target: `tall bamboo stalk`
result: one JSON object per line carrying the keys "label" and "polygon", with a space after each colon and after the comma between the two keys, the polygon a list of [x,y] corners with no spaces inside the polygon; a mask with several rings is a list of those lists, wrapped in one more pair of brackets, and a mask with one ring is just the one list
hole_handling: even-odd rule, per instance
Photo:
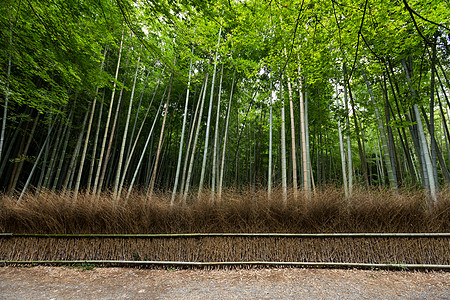
{"label": "tall bamboo stalk", "polygon": [[[10,47],[8,55],[8,66],[7,70],[6,87],[4,105],[3,110],[2,127],[0,137],[0,163],[3,159],[2,155],[3,153],[3,146],[5,138],[6,127],[6,123],[8,107],[8,102],[10,91],[9,92],[10,80],[11,69],[12,61],[11,55],[12,49],[12,35],[13,37],[12,28],[12,23],[10,19],[10,26],[9,45]],[[5,161],[7,159],[6,155],[5,157]]]}
{"label": "tall bamboo stalk", "polygon": [[435,76],[436,54],[436,41],[438,32],[436,31],[433,37],[434,42],[432,46],[431,68],[430,89],[430,102],[429,125],[428,127],[431,138],[432,137],[430,145],[430,152],[431,160],[433,171],[434,180],[438,188],[437,160],[437,151],[438,146],[434,138],[435,132],[435,120],[434,116],[435,104]]}
{"label": "tall bamboo stalk", "polygon": [[122,30],[121,40],[120,44],[119,51],[116,68],[115,75],[112,92],[111,99],[109,106],[108,114],[105,126],[105,128],[100,154],[99,162],[97,168],[93,189],[94,194],[101,191],[98,189],[99,184],[100,174],[102,167],[106,142],[108,136],[108,132],[112,111],[117,83],[118,75],[119,71],[122,52],[124,36],[124,30]]}
{"label": "tall bamboo stalk", "polygon": [[398,188],[396,172],[391,159],[387,141],[385,128],[382,120],[380,114],[373,92],[372,88],[370,84],[363,68],[360,68],[368,90],[371,101],[374,107],[378,128],[383,149],[384,160],[386,164],[385,166],[388,174],[389,183],[391,189],[396,190]]}
{"label": "tall bamboo stalk", "polygon": [[302,80],[300,76],[300,66],[299,69],[299,92],[300,104],[299,102],[300,110],[300,124],[302,153],[303,183],[303,189],[309,200],[310,196],[309,171],[308,167],[309,168],[307,159],[308,155],[307,149],[306,126],[305,109],[303,89],[303,85]]}
{"label": "tall bamboo stalk", "polygon": [[272,87],[272,80],[270,80],[270,89],[269,106],[269,147],[268,160],[269,158],[268,167],[268,198],[270,201],[272,194],[272,160],[273,130],[273,120],[272,116],[273,112],[272,105],[272,92],[273,94]]}
{"label": "tall bamboo stalk", "polygon": [[[80,163],[77,176],[74,192],[74,201],[76,201],[79,189],[85,161],[91,130],[96,106],[99,88],[97,85],[96,89],[95,94],[92,105],[90,117],[84,145]],[[106,60],[107,49],[105,46],[103,57],[100,68],[100,73],[103,69],[105,60]]]}
{"label": "tall bamboo stalk", "polygon": [[292,178],[293,182],[294,198],[297,198],[298,194],[297,179],[296,148],[295,135],[295,123],[294,112],[293,101],[292,88],[289,75],[288,77],[287,75],[288,83],[288,90],[290,109],[290,113],[291,135],[291,148],[292,170]]}
{"label": "tall bamboo stalk", "polygon": [[12,178],[12,182],[9,188],[9,196],[11,197],[16,187],[24,162],[26,156],[28,152],[29,147],[33,139],[35,131],[40,116],[39,112],[33,123],[33,126],[26,145],[24,150],[22,154],[22,157],[15,173],[13,172],[14,174]]}
{"label": "tall bamboo stalk", "polygon": [[69,120],[65,127],[63,135],[64,142],[62,150],[61,157],[59,158],[59,162],[54,180],[53,179],[53,184],[52,189],[55,190],[58,186],[60,175],[62,171],[63,164],[65,159],[66,151],[68,144],[72,127],[72,124],[73,112],[70,112],[68,119]]}
{"label": "tall bamboo stalk", "polygon": [[286,143],[285,138],[286,140],[285,125],[285,115],[284,100],[283,87],[283,83],[281,80],[280,84],[280,88],[281,108],[281,162],[281,166],[282,186],[283,202],[286,206],[287,202],[287,182],[286,161]]}
{"label": "tall bamboo stalk", "polygon": [[305,88],[304,97],[304,110],[305,128],[306,150],[307,164],[308,190],[311,191],[311,187],[314,192],[315,190],[315,186],[313,173],[311,167],[310,149],[309,136],[309,131],[308,110],[308,93],[307,88]]}
{"label": "tall bamboo stalk", "polygon": [[[151,100],[149,104],[142,122],[137,134],[134,140],[134,142],[132,146],[129,150],[127,155],[127,159],[123,170],[123,174],[121,178],[118,190],[117,197],[118,198],[120,198],[122,190],[127,173],[129,167],[136,148],[138,142],[146,120],[151,108],[161,81],[158,80],[157,85],[154,92]],[[163,94],[162,100],[160,101],[163,101],[165,94],[167,90],[167,85],[166,88]],[[133,134],[132,133],[131,138],[133,138]],[[151,157],[151,155],[148,156]]]}
{"label": "tall bamboo stalk", "polygon": [[360,159],[362,172],[363,174],[364,182],[367,188],[369,186],[369,182],[367,173],[367,165],[365,156],[363,152],[363,148],[361,140],[360,128],[359,123],[357,119],[357,112],[355,102],[353,98],[353,94],[351,88],[350,79],[347,79],[347,73],[345,63],[343,68],[344,74],[344,81],[348,88],[348,93],[350,102],[352,109],[352,114],[355,131],[356,135],[356,139],[358,147],[358,152]]}
{"label": "tall bamboo stalk", "polygon": [[194,132],[200,105],[204,91],[205,87],[205,83],[206,85],[207,83],[205,79],[202,84],[196,107],[193,118],[192,118],[190,128],[189,138],[185,155],[181,184],[180,193],[184,195],[186,179],[186,175],[188,167],[188,163],[190,155],[190,151],[192,142],[194,136]]}
{"label": "tall bamboo stalk", "polygon": [[[118,196],[119,182],[121,175],[123,158],[125,150],[125,146],[127,137],[129,124],[131,116],[131,113],[133,102],[135,90],[137,77],[140,64],[140,56],[139,54],[138,60],[136,64],[136,69],[134,77],[133,83],[128,109],[127,116],[125,124],[125,128],[123,134],[122,142],[119,156],[119,160],[117,165],[116,176],[115,176],[113,192],[115,199],[117,205],[118,199],[119,201]],[[142,49],[142,44],[141,46],[141,51]]]}
{"label": "tall bamboo stalk", "polygon": [[[431,196],[431,200],[427,203],[430,210],[437,201],[437,192],[436,185],[433,174],[432,165],[431,159],[421,119],[419,111],[417,104],[413,104],[413,113],[417,124],[419,143],[420,141],[420,153],[424,165],[423,167],[424,181],[425,185],[429,190]],[[412,86],[408,68],[404,59],[402,62],[405,72],[407,82],[411,93],[414,99],[416,97],[416,93]]]}
{"label": "tall bamboo stalk", "polygon": [[[114,138],[117,136],[116,129],[117,122],[120,111],[120,108],[122,100],[123,93],[125,86],[125,81],[127,77],[123,76],[122,85],[119,95],[117,103],[113,121],[110,135],[108,145],[106,152],[98,185],[99,192],[101,192],[104,183],[109,181],[109,176],[105,179],[106,171],[108,170],[108,175],[111,175],[112,170],[114,167],[113,165],[109,170],[108,165],[111,154],[111,150],[117,148],[112,144],[116,145],[118,140]],[[128,57],[126,63],[126,65],[128,64]]]}
{"label": "tall bamboo stalk", "polygon": [[[348,202],[349,199],[348,190],[348,186],[346,170],[346,166],[345,151],[342,132],[340,118],[338,115],[338,128],[339,142],[340,152],[341,164],[343,183],[345,197]],[[336,84],[336,95],[338,95],[338,93],[337,88],[338,84]],[[339,107],[341,104],[339,98],[338,101]]]}
{"label": "tall bamboo stalk", "polygon": [[78,136],[77,142],[68,168],[63,185],[63,189],[65,190],[70,189],[69,181],[71,181],[71,176],[73,176],[74,169],[76,164],[81,147],[82,142],[85,128],[88,116],[89,116],[89,110],[87,110],[84,117],[81,130]]}
{"label": "tall bamboo stalk", "polygon": [[[186,124],[187,114],[188,104],[189,102],[190,88],[192,72],[192,58],[191,56],[190,62],[188,80],[185,103],[183,118],[182,129],[180,140],[180,143],[177,163],[177,167],[175,177],[174,187],[173,188],[171,200],[171,206],[173,206],[175,199],[178,186],[180,172],[181,166],[182,154],[183,150],[184,138]],[[192,51],[191,49],[192,56],[194,53],[194,49],[192,45]]]}
{"label": "tall bamboo stalk", "polygon": [[230,117],[231,107],[231,103],[233,95],[235,80],[236,70],[235,68],[233,75],[233,77],[231,89],[230,96],[227,108],[227,112],[225,128],[225,132],[223,138],[222,154],[221,158],[221,162],[219,179],[218,196],[220,200],[222,195],[223,181],[224,174],[225,160],[226,148],[228,136],[229,121]]}
{"label": "tall bamboo stalk", "polygon": [[[41,165],[41,173],[37,182],[36,187],[35,195],[39,195],[42,187],[42,182],[43,184],[46,169],[49,169],[48,159],[50,148],[50,146],[51,140],[46,144],[45,148],[44,157],[43,161]],[[53,120],[52,115],[50,115],[48,129],[48,133],[50,133],[50,129],[52,126]]]}
{"label": "tall bamboo stalk", "polygon": [[126,198],[125,203],[126,204],[131,193],[136,179],[138,174],[144,157],[146,153],[147,148],[150,141],[153,136],[153,131],[155,127],[156,122],[160,113],[161,108],[164,100],[165,93],[165,91],[158,107],[158,109],[155,115],[152,126],[148,135],[143,149],[142,150],[141,155],[140,157],[131,181],[130,184]]}
{"label": "tall bamboo stalk", "polygon": [[206,129],[204,148],[203,159],[202,163],[200,179],[198,191],[198,192],[199,197],[201,193],[203,188],[206,169],[206,165],[208,153],[210,124],[211,122],[211,115],[213,103],[214,91],[215,78],[216,74],[218,56],[218,52],[220,43],[221,33],[222,28],[220,28],[219,31],[218,39],[215,56],[214,63],[214,67],[212,80],[211,87],[210,98],[210,102],[208,111],[208,115]]}
{"label": "tall bamboo stalk", "polygon": [[350,201],[351,195],[352,197],[353,181],[353,166],[351,146],[350,133],[350,123],[349,119],[350,113],[348,105],[347,83],[346,82],[346,70],[345,63],[343,68],[344,76],[344,98],[345,110],[347,114],[346,119],[346,131],[347,145],[347,149],[348,177],[348,198]]}
{"label": "tall bamboo stalk", "polygon": [[216,180],[216,169],[217,157],[219,138],[219,130],[220,108],[220,104],[222,87],[223,73],[224,65],[222,64],[220,80],[218,95],[217,106],[215,129],[214,146],[213,151],[212,170],[211,199],[214,199]]}
{"label": "tall bamboo stalk", "polygon": [[[87,191],[91,191],[91,186],[94,168],[96,160],[97,147],[100,130],[102,117],[103,113],[103,101],[102,102],[99,107],[99,111],[100,110],[97,122],[97,126],[94,141],[92,152],[92,156],[91,161],[89,172],[87,185],[86,187]],[[105,100],[104,99],[105,94],[103,91],[103,95],[102,100]]]}
{"label": "tall bamboo stalk", "polygon": [[55,141],[52,152],[50,160],[50,163],[46,173],[45,179],[43,185],[43,187],[48,188],[51,182],[52,173],[54,173],[54,168],[56,161],[56,159],[60,145],[61,141],[62,128],[64,127],[64,123],[61,121],[58,127],[57,135]]}
{"label": "tall bamboo stalk", "polygon": [[162,123],[159,141],[156,156],[154,165],[151,179],[149,189],[147,195],[151,196],[154,190],[154,188],[159,159],[160,153],[161,153],[162,141],[164,133],[165,126],[167,115],[172,86],[174,73],[172,72],[170,79],[169,89],[165,106],[165,110]]}
{"label": "tall bamboo stalk", "polygon": [[189,190],[192,173],[193,166],[195,155],[195,153],[198,137],[199,132],[201,124],[202,115],[204,104],[206,93],[208,78],[208,74],[207,72],[205,79],[204,88],[203,88],[201,93],[200,94],[201,99],[200,110],[198,118],[198,121],[195,133],[193,144],[193,149],[192,149],[190,161],[187,173],[187,176],[185,184],[183,199],[184,204],[186,204],[186,202]]}
{"label": "tall bamboo stalk", "polygon": [[[12,138],[9,139],[8,147],[6,150],[5,157],[9,157],[19,133],[19,130],[15,130],[14,134],[13,134]],[[2,175],[6,165],[8,161],[7,159],[3,159],[5,160],[1,161],[0,170],[0,179]],[[23,123],[22,119],[19,123],[18,128],[20,128]]]}
{"label": "tall bamboo stalk", "polygon": [[19,205],[27,189],[30,184],[32,176],[33,176],[36,169],[39,163],[40,158],[43,153],[50,138],[53,127],[54,126],[51,126],[47,136],[36,159],[32,169],[25,184],[19,197],[16,204]]}
{"label": "tall bamboo stalk", "polygon": [[81,157],[81,159],[79,167],[75,186],[74,191],[73,200],[76,201],[78,194],[79,189],[84,165],[85,158],[86,156],[89,139],[92,126],[93,119],[95,112],[97,93],[98,95],[98,88],[97,86],[94,99],[92,104],[90,117],[89,120],[88,127]]}
{"label": "tall bamboo stalk", "polygon": [[[152,69],[150,68],[148,72],[147,73],[141,93],[139,98],[139,102],[137,106],[137,111],[134,118],[133,127],[130,135],[130,139],[127,151],[126,157],[129,157],[132,146],[132,145],[134,138],[135,131],[139,115],[142,102],[145,92],[148,83],[148,79]],[[160,87],[159,86],[160,81],[158,79],[158,85],[156,86]]]}

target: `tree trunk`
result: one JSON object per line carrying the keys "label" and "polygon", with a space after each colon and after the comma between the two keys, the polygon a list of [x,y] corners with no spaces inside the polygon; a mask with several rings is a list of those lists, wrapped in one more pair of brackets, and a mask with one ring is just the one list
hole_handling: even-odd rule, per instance
{"label": "tree trunk", "polygon": [[285,131],[285,115],[284,100],[283,89],[282,85],[283,83],[281,80],[280,85],[280,97],[282,102],[281,111],[281,168],[282,184],[283,202],[286,206],[287,202],[287,189],[286,158],[286,143],[285,138],[286,134]]}
{"label": "tree trunk", "polygon": [[199,186],[198,193],[199,197],[201,193],[203,188],[206,168],[206,164],[208,153],[210,124],[211,122],[211,115],[213,103],[214,92],[214,88],[216,72],[217,65],[218,53],[220,43],[221,33],[222,28],[220,28],[216,51],[215,55],[214,66],[212,81],[211,85],[210,102],[208,112],[207,124],[205,138],[203,158],[202,164],[200,181]]}
{"label": "tree trunk", "polygon": [[156,177],[158,165],[159,158],[161,151],[163,135],[164,135],[165,124],[167,116],[168,111],[169,103],[173,81],[173,77],[174,73],[172,72],[170,79],[169,88],[167,98],[165,105],[165,110],[162,123],[159,141],[154,165],[151,179],[149,189],[147,194],[151,197],[152,193],[153,194]]}
{"label": "tree trunk", "polygon": [[[126,160],[123,172],[123,176],[121,178],[118,190],[117,197],[118,198],[120,198],[124,182],[127,174],[128,168],[129,166],[138,142],[143,128],[151,107],[155,98],[157,90],[158,90],[160,83],[159,79],[158,82],[154,92],[150,103],[147,109],[144,117],[140,127],[137,134],[134,142],[132,146],[129,150],[127,154],[127,160]],[[167,90],[167,85],[161,101],[161,104],[164,99],[165,95],[165,94]],[[131,143],[131,137],[132,139],[134,135],[132,132],[130,140]]]}
{"label": "tree trunk", "polygon": [[370,98],[375,110],[375,115],[377,120],[378,128],[380,136],[383,149],[384,158],[386,165],[390,187],[391,189],[396,190],[398,188],[396,172],[391,158],[387,140],[385,130],[375,98],[370,84],[363,68],[360,68],[368,90]]}
{"label": "tree trunk", "polygon": [[[164,92],[164,95],[158,107],[158,109],[155,115],[153,123],[147,138],[139,160],[132,178],[128,191],[124,205],[125,206],[131,193],[134,184],[140,169],[144,156],[145,156],[148,145],[153,135],[152,134],[157,120],[161,109],[165,94]],[[150,158],[149,156],[149,160],[150,162]]]}
{"label": "tree trunk", "polygon": [[218,94],[217,107],[215,130],[214,144],[213,153],[212,168],[212,172],[211,197],[212,201],[214,198],[215,189],[216,183],[216,169],[217,157],[219,138],[219,130],[220,108],[220,104],[222,87],[223,71],[224,65],[222,64],[220,81]]}
{"label": "tree trunk", "polygon": [[299,92],[300,104],[299,102],[300,110],[300,118],[301,140],[302,152],[303,184],[303,188],[306,195],[309,200],[311,195],[310,190],[310,184],[308,164],[308,158],[306,125],[306,120],[305,115],[306,117],[303,89],[303,85],[302,80],[300,76],[300,66],[299,69]]}
{"label": "tree trunk", "polygon": [[[9,158],[9,156],[13,148],[15,142],[18,136],[19,132],[19,130],[15,130],[13,135],[12,137],[8,142],[9,145],[4,156],[5,158],[6,159],[2,160],[0,168],[0,178],[1,178],[3,174],[3,170],[4,170],[6,166],[9,161],[7,158]],[[17,128],[21,128],[21,126],[23,123],[22,119],[18,124]]]}
{"label": "tree trunk", "polygon": [[20,175],[24,162],[26,156],[30,145],[34,136],[35,130],[40,116],[39,112],[34,121],[32,129],[26,145],[24,150],[21,155],[20,162],[15,172],[13,172],[12,181],[8,190],[9,190],[9,196],[11,197],[14,192],[15,189],[20,176]]}
{"label": "tree trunk", "polygon": [[201,87],[201,88],[194,115],[192,119],[191,120],[190,128],[189,139],[187,146],[184,162],[183,169],[182,178],[181,183],[180,194],[184,195],[185,186],[186,180],[186,174],[188,166],[189,156],[190,158],[190,152],[192,141],[194,134],[195,126],[197,119],[199,109],[202,97],[206,82],[204,80]]}
{"label": "tree trunk", "polygon": [[[49,155],[51,139],[50,140],[47,144],[46,143],[44,157],[43,162],[41,168],[41,173],[39,177],[39,179],[35,187],[36,187],[35,195],[39,195],[42,185],[42,183],[44,179],[46,168],[48,169],[50,167],[47,160]],[[52,118],[50,115],[50,122],[48,130],[48,135],[50,135],[50,132],[52,127],[51,122],[52,124]]]}
{"label": "tree trunk", "polygon": [[66,152],[67,147],[71,132],[73,112],[71,112],[69,116],[69,120],[68,124],[66,124],[63,135],[64,142],[61,154],[61,157],[59,158],[59,162],[56,173],[53,183],[52,190],[56,190],[58,186],[60,176],[65,158]]}
{"label": "tree trunk", "polygon": [[272,87],[272,79],[270,82],[270,92],[271,92],[269,108],[269,151],[268,156],[269,154],[268,171],[268,199],[271,200],[272,190],[272,155],[273,135],[273,122],[272,113],[273,115],[272,106],[272,92],[273,94]]}
{"label": "tree trunk", "polygon": [[[347,181],[346,166],[345,151],[341,126],[340,120],[338,115],[338,129],[339,141],[340,151],[341,165],[343,182],[345,197],[348,202],[349,199]],[[337,88],[338,84],[336,84],[336,95],[338,95],[338,93]],[[339,107],[341,104],[339,98],[338,101]]]}
{"label": "tree trunk", "polygon": [[108,114],[106,122],[104,134],[101,148],[99,161],[94,182],[93,191],[94,194],[97,194],[97,192],[101,192],[101,188],[98,188],[99,184],[100,173],[102,168],[105,148],[108,135],[108,131],[113,107],[114,99],[117,83],[118,76],[120,65],[124,36],[124,30],[122,30],[121,40],[120,44],[118,57],[112,91],[111,100],[109,106]]}
{"label": "tree trunk", "polygon": [[21,194],[18,199],[17,204],[18,205],[19,205],[31,181],[31,179],[34,173],[39,162],[41,156],[46,148],[46,145],[50,139],[51,134],[53,127],[53,125],[48,132],[48,134],[42,146],[37,158],[36,159],[32,169],[24,186],[22,190]]}
{"label": "tree trunk", "polygon": [[[135,90],[137,77],[140,64],[140,54],[136,66],[136,67],[131,94],[128,109],[127,116],[125,124],[125,128],[123,134],[122,142],[119,157],[114,184],[113,193],[115,198],[116,206],[119,200],[118,193],[119,185],[119,181],[121,177],[122,165],[125,148],[126,141],[131,114]],[[141,49],[142,51],[142,44]]]}
{"label": "tree trunk", "polygon": [[[8,55],[8,66],[7,71],[6,86],[5,95],[4,106],[3,111],[2,126],[0,137],[0,163],[3,159],[3,151],[2,153],[5,136],[6,127],[6,123],[8,107],[8,101],[10,90],[9,92],[10,80],[11,69],[12,61],[11,55],[12,49],[11,50],[12,44],[12,23],[10,19],[10,28],[9,45],[10,47]],[[5,161],[7,159],[6,155],[5,157]]]}
{"label": "tree trunk", "polygon": [[[431,128],[431,121],[429,121],[424,108],[421,105],[421,110],[425,120],[428,129],[430,133],[431,140],[431,143],[434,143],[436,155],[439,162],[444,179],[447,184],[450,185],[450,174],[448,170],[446,169],[446,165],[442,155],[442,153],[436,140],[434,132]],[[437,174],[437,170],[434,169],[434,167],[433,167],[433,171]],[[435,175],[435,177],[435,182],[437,179]],[[432,135],[431,132],[432,132],[434,133]]]}
{"label": "tree trunk", "polygon": [[71,180],[72,173],[74,170],[75,165],[80,151],[82,141],[87,120],[89,114],[89,110],[87,110],[84,117],[83,121],[82,128],[79,134],[74,152],[68,168],[65,179],[63,185],[63,189],[65,190],[70,189],[69,184],[70,178]]}
{"label": "tree trunk", "polygon": [[[441,99],[440,100],[439,92],[436,93],[438,99],[440,111],[441,112],[442,122],[444,127],[444,131],[446,135],[447,139],[450,139],[450,134],[447,121],[446,120],[445,114]],[[444,87],[441,81],[438,73],[436,71],[436,74],[440,83],[442,93],[443,93],[445,100],[449,103],[448,97]],[[450,108],[450,105],[447,107]]]}
{"label": "tree trunk", "polygon": [[[290,106],[290,112],[291,134],[291,148],[292,170],[292,177],[293,183],[294,197],[296,200],[298,195],[297,176],[296,152],[295,131],[295,124],[294,113],[292,89],[290,79],[287,75],[288,83],[289,102]],[[301,79],[298,80],[301,81]]]}
{"label": "tree trunk", "polygon": [[[431,160],[433,171],[434,180],[438,185],[437,164],[437,145],[434,137],[435,127],[434,109],[435,103],[435,73],[436,51],[436,45],[437,31],[433,38],[434,44],[433,42],[432,49],[431,67],[430,90],[430,105],[429,130],[430,134],[432,138],[431,140],[430,149]],[[445,169],[445,164],[444,167]]]}
{"label": "tree trunk", "polygon": [[[186,123],[188,106],[189,102],[190,88],[192,72],[192,58],[191,56],[190,62],[189,73],[187,89],[185,103],[183,118],[182,129],[180,140],[179,151],[178,155],[177,166],[174,185],[172,193],[171,202],[171,206],[175,205],[174,204],[175,199],[178,186],[179,176],[181,165],[182,156],[183,148],[184,138]],[[192,56],[194,53],[194,49],[192,45]]]}
{"label": "tree trunk", "polygon": [[201,124],[202,115],[204,104],[206,93],[208,78],[208,74],[207,72],[205,79],[204,86],[200,94],[201,100],[199,116],[193,143],[193,149],[192,149],[190,161],[187,173],[187,176],[185,184],[183,199],[184,204],[186,204],[186,202],[189,190],[191,177],[192,176],[193,162],[194,164],[195,153],[198,137],[199,132]]}
{"label": "tree trunk", "polygon": [[[411,175],[412,185],[416,185],[416,176],[415,167],[412,161],[412,156],[409,150],[409,145],[405,129],[403,126],[400,134],[400,129],[397,129],[401,138],[402,145],[405,155],[408,167],[410,171]],[[398,86],[395,82],[395,86],[398,93],[395,92],[394,87],[393,81],[390,74],[390,69],[385,64],[386,73],[388,77],[389,82],[396,106],[396,108],[400,121],[403,122],[402,113],[400,109],[399,102],[396,95],[400,95]],[[410,125],[409,129],[412,134],[412,128]],[[417,145],[415,145],[415,149],[417,149]]]}
{"label": "tree trunk", "polygon": [[[132,146],[133,141],[134,139],[134,135],[139,114],[142,102],[147,85],[148,81],[148,78],[151,72],[151,68],[147,73],[146,78],[144,82],[144,85],[141,92],[138,105],[137,107],[137,111],[134,119],[133,126],[127,151],[127,153],[126,157],[129,157]],[[157,87],[159,87],[159,85],[160,81],[158,79]],[[155,94],[154,94],[151,102],[153,102],[153,100],[155,96]],[[157,89],[156,87],[155,91],[155,93]]]}
{"label": "tree trunk", "polygon": [[346,71],[346,67],[344,64],[344,80],[348,87],[348,93],[350,101],[352,108],[352,112],[355,129],[357,143],[358,145],[358,153],[360,158],[364,181],[367,188],[369,184],[367,172],[367,165],[365,157],[362,148],[359,125],[358,124],[356,112],[356,107],[353,98],[351,89],[350,80],[346,80],[347,75]]}
{"label": "tree trunk", "polygon": [[[102,168],[102,170],[99,181],[98,186],[99,194],[102,190],[103,185],[106,181],[107,185],[108,185],[109,180],[105,180],[106,171],[108,170],[108,165],[111,154],[112,145],[117,143],[117,138],[115,141],[115,137],[117,134],[115,130],[116,128],[118,117],[120,113],[120,107],[124,89],[126,77],[124,76],[123,75],[122,86],[119,95],[116,107],[116,109],[112,126],[109,140],[104,161]],[[129,64],[128,63],[128,58],[127,61],[125,65]],[[114,168],[113,164],[110,168]],[[113,148],[116,149],[116,147]]]}
{"label": "tree trunk", "polygon": [[[431,201],[428,201],[428,208],[431,209],[437,202],[437,185],[434,180],[431,158],[429,152],[427,143],[423,128],[422,122],[417,104],[413,104],[413,111],[417,125],[418,133],[418,137],[420,144],[420,155],[424,158],[422,159],[423,165],[423,172],[424,176],[423,180],[426,188],[428,188],[431,196]],[[414,99],[416,99],[416,93],[411,84],[408,67],[407,66],[405,60],[401,60],[405,71],[406,77],[407,82],[411,93]]]}
{"label": "tree trunk", "polygon": [[231,103],[233,95],[235,80],[236,70],[234,70],[232,83],[229,101],[228,103],[226,120],[224,137],[223,138],[223,147],[221,161],[219,180],[218,195],[219,199],[221,199],[223,183],[224,172],[225,160],[226,149],[228,134],[229,121],[230,117],[231,107]]}
{"label": "tree trunk", "polygon": [[347,86],[346,73],[346,68],[345,63],[343,67],[344,77],[344,98],[345,110],[347,114],[346,119],[346,129],[347,145],[347,149],[348,175],[348,200],[350,201],[352,195],[353,183],[353,171],[352,173],[353,168],[351,144],[350,135],[350,127],[349,114],[350,114],[348,106]]}
{"label": "tree trunk", "polygon": [[307,164],[308,186],[308,190],[311,191],[311,187],[314,192],[315,190],[315,186],[313,173],[311,167],[310,148],[309,137],[309,133],[308,112],[308,95],[307,90],[305,87],[304,98],[304,111],[305,127],[306,149]]}
{"label": "tree trunk", "polygon": [[[89,121],[84,145],[80,163],[77,176],[74,192],[73,200],[76,201],[78,194],[82,175],[87,151],[87,147],[88,147],[91,130],[96,106],[99,87],[97,85],[96,89],[95,94],[92,105],[91,113]],[[105,48],[102,62],[100,68],[100,73],[103,69],[104,63],[106,58],[107,50],[107,48]]]}
{"label": "tree trunk", "polygon": [[46,173],[45,179],[43,185],[44,188],[49,188],[50,183],[52,174],[54,171],[54,167],[58,150],[60,146],[60,142],[61,138],[63,124],[64,123],[60,122],[57,134],[53,148],[50,160],[49,166]]}
{"label": "tree trunk", "polygon": [[[91,161],[89,172],[87,185],[86,189],[90,192],[91,190],[91,186],[94,168],[96,160],[96,157],[97,147],[99,135],[101,123],[103,111],[103,100],[99,107],[100,112],[99,113],[97,125],[92,152],[92,156]],[[103,99],[104,101],[104,97],[105,93],[103,91]]]}

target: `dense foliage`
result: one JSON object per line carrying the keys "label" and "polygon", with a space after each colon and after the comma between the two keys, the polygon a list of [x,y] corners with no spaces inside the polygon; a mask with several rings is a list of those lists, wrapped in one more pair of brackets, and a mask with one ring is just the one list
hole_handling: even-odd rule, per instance
{"label": "dense foliage", "polygon": [[430,208],[439,201],[439,190],[450,183],[449,78],[450,7],[447,1],[390,0],[338,1],[153,1],[104,0],[68,1],[4,0],[0,5],[0,93],[2,101],[0,156],[0,188],[9,195],[29,189],[75,190],[75,200],[80,188],[95,193],[111,189],[117,200],[126,201],[122,188],[140,186],[150,197],[154,190],[172,191],[184,201],[193,187],[207,187],[220,197],[223,186],[254,190],[267,189],[270,195],[272,186],[280,184],[285,199],[288,186],[308,193],[326,184],[342,185],[347,199],[351,199],[353,183],[363,186],[387,185],[394,190],[402,186],[425,187]]}

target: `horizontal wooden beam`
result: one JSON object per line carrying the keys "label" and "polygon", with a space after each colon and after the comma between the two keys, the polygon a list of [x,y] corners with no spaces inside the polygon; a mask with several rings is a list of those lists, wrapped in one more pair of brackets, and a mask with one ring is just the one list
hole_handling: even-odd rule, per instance
{"label": "horizontal wooden beam", "polygon": [[387,269],[391,268],[398,269],[450,269],[450,265],[420,264],[404,264],[390,263],[384,264],[362,263],[351,263],[329,262],[285,262],[263,261],[244,261],[240,262],[236,261],[230,262],[196,262],[174,261],[133,261],[111,260],[67,260],[31,261],[11,261],[1,260],[0,264],[10,264],[51,265],[81,265],[85,264],[102,265],[108,265],[112,264],[117,265],[147,265],[170,266],[189,266],[193,267],[214,266],[238,266],[242,265],[251,266],[284,266],[307,267],[332,267],[369,268],[380,268]]}
{"label": "horizontal wooden beam", "polygon": [[22,237],[23,238],[31,237],[40,238],[191,238],[214,237],[264,237],[271,238],[275,237],[286,238],[450,238],[450,233],[320,233],[314,234],[298,233],[190,233],[168,234],[26,234],[4,233],[0,233],[0,238]]}

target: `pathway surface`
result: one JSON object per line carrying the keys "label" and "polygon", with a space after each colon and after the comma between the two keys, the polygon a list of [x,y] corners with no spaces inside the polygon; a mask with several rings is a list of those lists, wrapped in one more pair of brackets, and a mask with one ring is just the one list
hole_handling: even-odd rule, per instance
{"label": "pathway surface", "polygon": [[450,299],[450,272],[381,271],[361,270],[278,268],[237,270],[158,270],[127,268],[95,268],[91,270],[83,270],[79,268],[53,267],[38,267],[0,267],[0,299]]}

